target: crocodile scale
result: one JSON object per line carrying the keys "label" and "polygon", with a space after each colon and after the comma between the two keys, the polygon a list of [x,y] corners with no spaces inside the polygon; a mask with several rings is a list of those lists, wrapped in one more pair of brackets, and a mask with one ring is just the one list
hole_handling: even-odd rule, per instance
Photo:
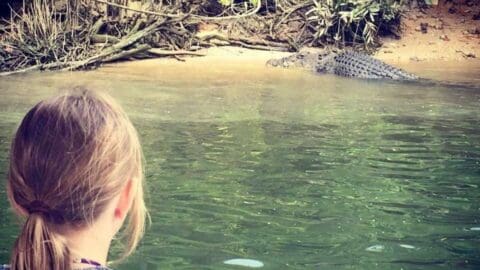
{"label": "crocodile scale", "polygon": [[[333,73],[340,76],[370,79],[381,79],[404,80],[416,80],[418,77],[403,70],[392,66],[365,54],[351,51],[347,51],[338,54],[333,57],[332,62],[328,61],[324,62],[326,64],[333,64]],[[322,67],[317,67],[317,70],[322,69]]]}
{"label": "crocodile scale", "polygon": [[267,62],[267,65],[271,66],[288,68],[295,67],[310,69],[317,73],[335,74],[341,76],[366,79],[410,80],[417,80],[418,77],[401,69],[394,67],[363,53],[351,51],[335,52],[324,52],[319,53],[305,52],[301,52],[279,59],[272,59]]}

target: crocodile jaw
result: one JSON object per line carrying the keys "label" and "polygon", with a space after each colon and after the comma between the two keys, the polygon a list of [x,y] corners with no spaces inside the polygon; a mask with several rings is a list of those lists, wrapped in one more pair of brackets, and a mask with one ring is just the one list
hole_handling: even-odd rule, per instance
{"label": "crocodile jaw", "polygon": [[334,53],[324,52],[320,53],[314,52],[300,52],[289,56],[278,59],[272,59],[267,61],[266,65],[271,67],[294,68],[299,68],[313,71],[321,73],[333,73],[332,62],[333,64],[333,58],[335,55]]}

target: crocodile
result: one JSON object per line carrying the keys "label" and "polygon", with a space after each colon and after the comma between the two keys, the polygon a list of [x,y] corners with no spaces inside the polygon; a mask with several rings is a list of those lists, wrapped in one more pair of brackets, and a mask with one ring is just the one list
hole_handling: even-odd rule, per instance
{"label": "crocodile", "polygon": [[290,68],[291,67],[298,67],[311,70],[320,74],[335,74],[341,76],[365,79],[378,79],[401,80],[413,81],[420,79],[415,75],[407,72],[401,69],[394,67],[363,53],[351,51],[347,51],[335,52],[331,51],[313,52],[303,51],[290,56],[278,59],[272,59],[267,62],[267,66]]}

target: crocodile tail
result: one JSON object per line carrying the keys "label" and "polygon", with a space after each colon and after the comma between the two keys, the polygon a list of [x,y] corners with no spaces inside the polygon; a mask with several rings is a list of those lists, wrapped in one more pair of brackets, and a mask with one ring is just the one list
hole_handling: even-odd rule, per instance
{"label": "crocodile tail", "polygon": [[341,76],[371,79],[384,79],[386,78],[396,80],[415,80],[419,78],[415,75],[407,72],[401,69],[394,67],[372,57],[362,53],[350,51],[346,51],[338,54],[334,58],[334,73]]}

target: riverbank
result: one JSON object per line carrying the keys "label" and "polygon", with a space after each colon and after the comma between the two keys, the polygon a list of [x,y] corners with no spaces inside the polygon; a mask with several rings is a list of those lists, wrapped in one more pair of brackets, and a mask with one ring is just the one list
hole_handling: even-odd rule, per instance
{"label": "riverbank", "polygon": [[480,59],[480,21],[479,19],[480,9],[479,5],[445,3],[436,7],[420,10],[418,9],[407,12],[402,21],[402,31],[400,39],[386,38],[381,39],[382,44],[381,48],[375,53],[375,57],[390,62],[402,62],[443,61],[470,61]]}
{"label": "riverbank", "polygon": [[[407,12],[402,22],[401,36],[397,39],[390,37],[385,37],[381,39],[382,46],[374,53],[374,57],[396,66],[426,77],[439,73],[442,68],[448,70],[452,73],[456,69],[464,69],[477,70],[480,65],[480,20],[474,20],[475,14],[480,12],[478,5],[470,6],[466,4],[458,5],[445,3],[439,6],[426,9],[413,9]],[[186,65],[191,65],[201,67],[208,67],[213,65],[230,66],[241,65],[245,66],[245,71],[254,66],[263,66],[268,59],[284,57],[291,54],[287,52],[257,50],[238,47],[221,46],[200,50],[206,56],[182,58],[186,63],[181,62],[174,58],[165,58],[143,61],[137,61],[127,64],[128,67],[145,68],[153,68],[157,65],[163,68],[167,65],[175,65],[179,68]],[[214,33],[216,29],[206,29],[204,34]],[[426,26],[426,30],[422,31],[421,25]],[[456,76],[451,76],[453,80]]]}
{"label": "riverbank", "polygon": [[[175,78],[175,80],[182,80],[186,82],[200,78],[207,80],[216,80],[214,76],[225,76],[225,71],[231,75],[222,79],[226,81],[235,80],[245,80],[246,83],[253,78],[260,80],[264,77],[280,76],[296,78],[300,74],[309,74],[305,71],[299,70],[266,67],[265,63],[270,59],[284,57],[292,54],[287,52],[253,50],[244,48],[224,46],[201,50],[206,56],[196,57],[183,57],[182,61],[172,58],[162,58],[134,61],[117,62],[105,65],[100,69],[107,72],[127,74],[133,78],[140,77],[145,77],[146,73],[153,80],[163,81],[167,78]],[[480,72],[480,62],[479,58],[445,59],[432,58],[420,62],[409,60],[402,61],[387,59],[385,61],[400,68],[404,69],[421,77],[441,81],[480,84],[480,80],[473,82],[471,78],[476,78]],[[188,77],[178,74],[189,74]]]}
{"label": "riverbank", "polygon": [[[407,66],[411,63],[426,62],[464,62],[473,64],[480,59],[480,6],[470,1],[456,0],[458,1],[440,1],[440,5],[427,8],[412,8],[404,13],[398,36],[380,37],[380,46],[373,56],[389,63]],[[233,60],[240,56],[246,61],[255,61],[259,60],[266,61],[272,58],[285,56],[289,53],[251,50],[237,48],[237,50],[230,48],[224,49],[220,47],[203,50],[207,53],[206,63],[211,58],[223,57],[225,61]],[[213,28],[205,29],[204,35],[215,33],[218,29]]]}
{"label": "riverbank", "polygon": [[[181,7],[169,6],[172,12],[162,13],[133,9],[137,13],[142,14],[129,21],[112,20],[113,16],[101,18],[94,14],[102,10],[95,6],[87,6],[77,7],[83,12],[69,13],[69,21],[74,27],[63,21],[53,21],[49,19],[59,12],[55,7],[35,2],[40,9],[35,9],[24,14],[16,19],[14,24],[0,31],[0,76],[37,70],[73,70],[94,68],[110,62],[165,57],[172,63],[178,60],[183,61],[192,55],[207,55],[203,61],[208,64],[216,58],[220,57],[224,63],[233,61],[237,57],[242,57],[246,61],[264,63],[269,59],[285,56],[284,52],[302,50],[307,46],[365,49],[371,52],[379,41],[381,46],[374,52],[374,57],[397,66],[425,61],[477,61],[480,54],[480,5],[471,0],[440,1],[438,6],[427,8],[412,8],[400,11],[398,6],[393,5],[382,12],[389,10],[402,17],[400,25],[385,17],[385,13],[369,10],[372,20],[378,16],[391,23],[387,24],[375,19],[375,24],[365,19],[367,33],[357,27],[355,33],[342,28],[343,40],[338,40],[341,36],[337,26],[336,34],[328,32],[320,39],[317,34],[324,28],[311,20],[316,16],[306,19],[301,16],[318,10],[309,1],[290,9],[278,8],[262,10],[261,2],[251,11],[237,15],[210,17],[200,11],[200,15],[184,16],[171,15]],[[38,37],[37,32],[43,33],[41,26],[48,22],[51,33]],[[223,49],[224,45],[261,50],[257,51],[242,49]],[[131,11],[133,8],[114,4],[116,8]],[[363,33],[364,41],[358,40],[357,30]],[[42,39],[51,42],[39,47],[31,44],[43,44]],[[50,38],[57,35],[63,38],[63,42]],[[62,28],[65,35],[58,35],[58,27]],[[74,31],[83,28],[87,29],[79,34]],[[347,33],[354,34],[353,40],[349,39]],[[260,21],[265,25],[256,25]],[[266,10],[271,16],[265,15]],[[25,24],[30,27],[22,28]],[[383,36],[390,33],[389,37]],[[275,21],[277,17],[282,19]]]}

